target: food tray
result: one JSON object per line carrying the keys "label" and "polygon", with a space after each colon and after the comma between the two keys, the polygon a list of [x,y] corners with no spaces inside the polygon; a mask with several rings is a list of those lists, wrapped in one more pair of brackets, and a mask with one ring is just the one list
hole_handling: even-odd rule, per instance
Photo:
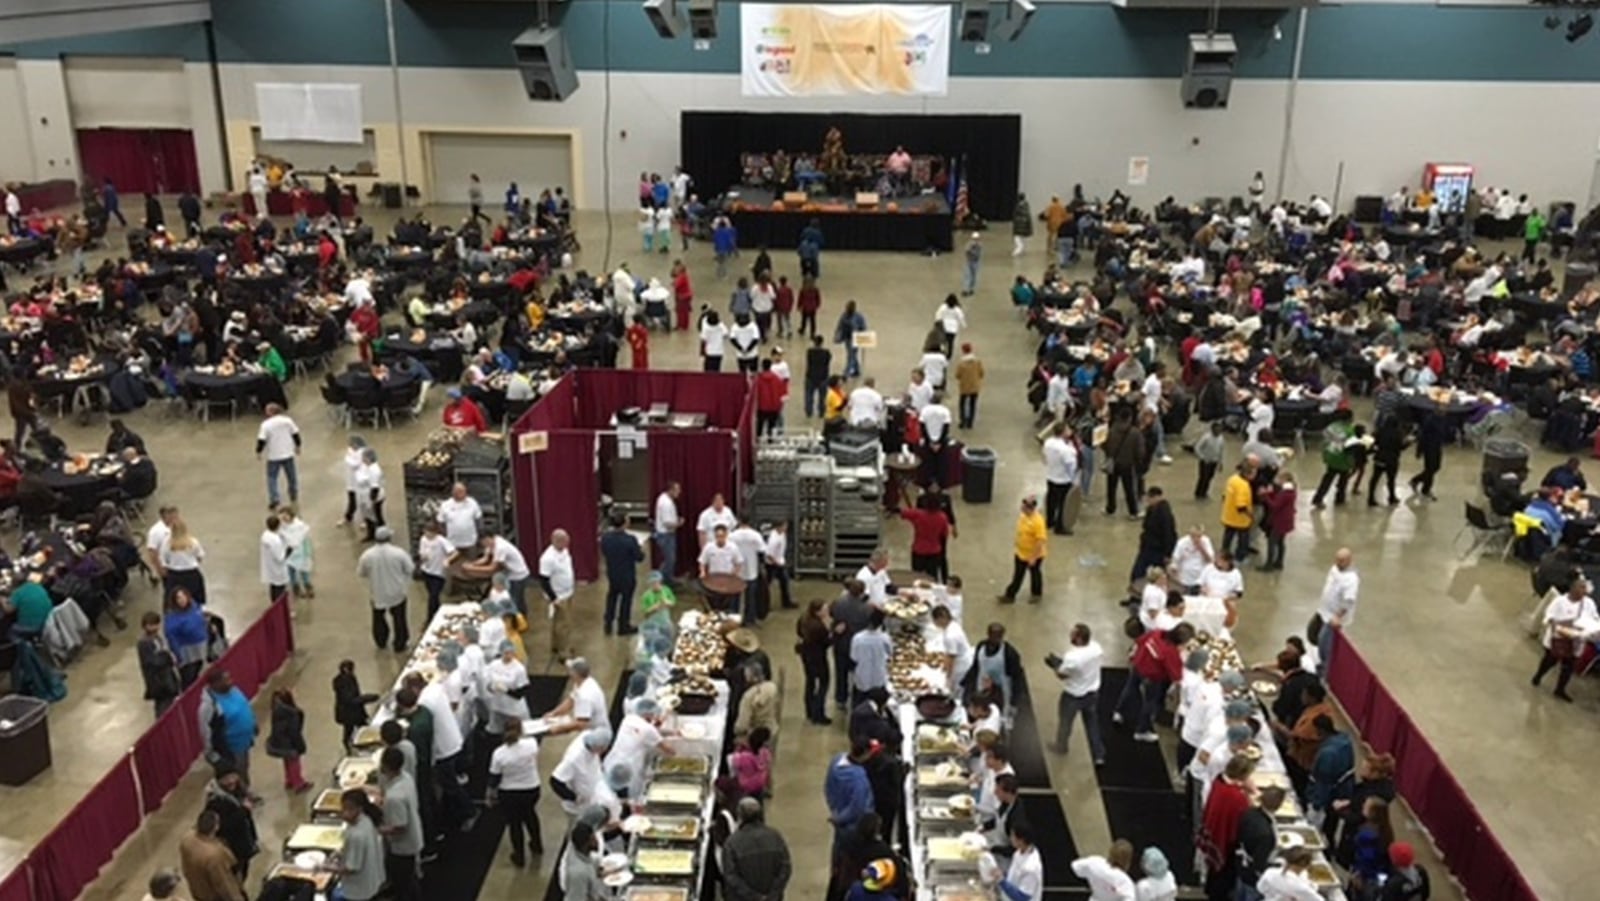
{"label": "food tray", "polygon": [[1275,818],[1280,822],[1292,822],[1302,818],[1300,806],[1294,795],[1287,794],[1275,814]]}
{"label": "food tray", "polygon": [[687,888],[671,886],[643,886],[635,884],[630,886],[625,896],[626,901],[688,901],[689,893]]}
{"label": "food tray", "polygon": [[648,786],[645,793],[645,799],[648,804],[657,805],[694,807],[700,805],[704,797],[702,786],[687,782],[655,781]]}
{"label": "food tray", "polygon": [[968,787],[968,780],[964,771],[960,767],[948,768],[946,764],[935,766],[918,766],[917,771],[917,786],[925,788],[937,788],[962,789]]}
{"label": "food tray", "polygon": [[636,853],[633,866],[635,872],[643,874],[675,876],[683,876],[692,875],[694,871],[695,853],[689,850],[641,849]]}
{"label": "food tray", "polygon": [[970,862],[978,856],[970,850],[967,844],[960,837],[934,837],[927,840],[928,861],[932,862],[947,863],[961,863]]}
{"label": "food tray", "polygon": [[1308,825],[1290,824],[1277,826],[1278,846],[1281,851],[1293,846],[1293,840],[1287,836],[1298,836],[1303,846],[1309,850],[1315,851],[1324,849],[1326,844],[1321,831]]}
{"label": "food tray", "polygon": [[919,726],[917,732],[917,750],[918,754],[941,755],[961,754],[965,751],[959,731],[953,729],[924,724]]}
{"label": "food tray", "polygon": [[650,816],[651,826],[641,834],[641,838],[653,841],[682,842],[691,842],[699,838],[700,820],[690,817]]}
{"label": "food tray", "polygon": [[371,781],[379,769],[378,762],[371,757],[346,757],[335,767],[335,774],[336,780],[341,788],[352,788],[364,785]]}
{"label": "food tray", "polygon": [[285,843],[285,848],[290,851],[317,850],[332,852],[341,850],[343,842],[344,825],[301,824]]}
{"label": "food tray", "polygon": [[1336,887],[1340,884],[1339,878],[1330,864],[1322,860],[1316,860],[1308,869],[1308,875],[1312,882],[1319,890]]}
{"label": "food tray", "polygon": [[990,901],[990,895],[981,889],[970,885],[949,885],[936,887],[936,901]]}
{"label": "food tray", "polygon": [[657,763],[656,772],[663,775],[705,777],[709,772],[709,761],[704,756],[672,756],[660,758]]}

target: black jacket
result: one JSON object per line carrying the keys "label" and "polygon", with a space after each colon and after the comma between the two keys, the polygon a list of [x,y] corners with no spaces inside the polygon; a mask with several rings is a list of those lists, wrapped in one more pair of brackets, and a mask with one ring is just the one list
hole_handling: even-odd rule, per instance
{"label": "black jacket", "polygon": [[1241,882],[1254,887],[1262,873],[1269,864],[1276,849],[1276,836],[1273,818],[1259,807],[1253,806],[1242,815],[1239,823],[1237,852],[1239,857],[1238,875]]}
{"label": "black jacket", "polygon": [[304,755],[307,749],[303,731],[305,715],[299,708],[281,703],[274,703],[271,715],[271,729],[265,744],[265,749],[268,755],[277,758],[292,758]]}
{"label": "black jacket", "polygon": [[1170,556],[1178,538],[1178,534],[1174,515],[1170,503],[1164,502],[1147,504],[1141,529],[1140,542],[1140,555],[1150,557],[1157,557],[1164,560]]}
{"label": "black jacket", "polygon": [[213,785],[208,791],[205,808],[216,813],[221,824],[217,835],[233,853],[236,860],[241,866],[247,863],[259,850],[256,826],[251,811],[245,807],[241,801]]}
{"label": "black jacket", "polygon": [[806,386],[822,386],[826,384],[830,374],[831,360],[831,352],[825,347],[811,347],[806,352],[804,377]]}
{"label": "black jacket", "polygon": [[332,685],[335,696],[334,720],[341,725],[358,726],[365,725],[368,721],[368,714],[365,705],[376,700],[376,695],[362,693],[358,679],[354,674],[341,674],[333,679]]}

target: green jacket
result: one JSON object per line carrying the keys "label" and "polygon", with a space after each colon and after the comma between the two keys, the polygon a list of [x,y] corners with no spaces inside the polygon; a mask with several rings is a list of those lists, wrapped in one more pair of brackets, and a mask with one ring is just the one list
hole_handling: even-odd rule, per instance
{"label": "green jacket", "polygon": [[265,352],[261,353],[258,361],[260,365],[274,376],[280,382],[287,380],[288,376],[287,365],[276,348],[270,346]]}
{"label": "green jacket", "polygon": [[1538,211],[1534,211],[1526,219],[1524,232],[1525,240],[1534,242],[1538,242],[1543,238],[1547,224],[1546,220]]}

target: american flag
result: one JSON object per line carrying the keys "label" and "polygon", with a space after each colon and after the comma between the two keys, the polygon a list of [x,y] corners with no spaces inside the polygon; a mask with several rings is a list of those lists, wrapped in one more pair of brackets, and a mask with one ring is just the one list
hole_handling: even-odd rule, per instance
{"label": "american flag", "polygon": [[957,223],[965,222],[970,214],[968,186],[963,172],[957,171],[957,185],[954,206],[954,218]]}

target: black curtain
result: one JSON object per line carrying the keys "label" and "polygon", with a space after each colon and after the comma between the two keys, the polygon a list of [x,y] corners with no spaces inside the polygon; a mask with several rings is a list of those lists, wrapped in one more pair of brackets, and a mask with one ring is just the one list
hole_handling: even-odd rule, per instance
{"label": "black curtain", "polygon": [[680,158],[707,198],[739,183],[741,176],[740,158],[743,153],[775,151],[821,153],[825,133],[832,127],[840,129],[846,153],[888,153],[902,145],[912,155],[932,155],[963,162],[971,210],[991,221],[1008,221],[1013,213],[1019,182],[1021,120],[1019,115],[960,115],[759,113],[686,111],[681,114]]}

